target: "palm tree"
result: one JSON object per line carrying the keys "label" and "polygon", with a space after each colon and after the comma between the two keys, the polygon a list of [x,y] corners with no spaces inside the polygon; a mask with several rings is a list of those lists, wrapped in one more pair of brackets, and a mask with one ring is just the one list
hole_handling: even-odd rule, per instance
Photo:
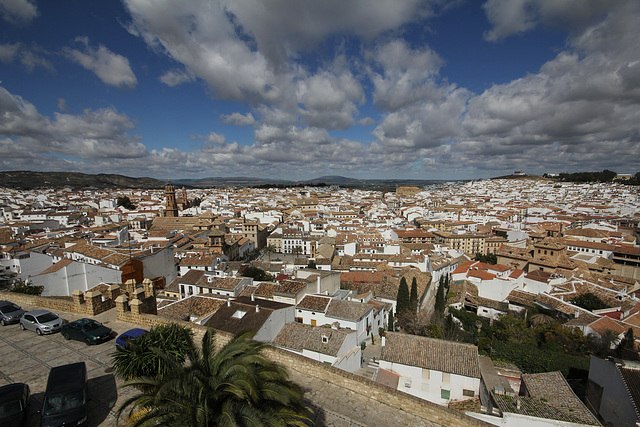
{"label": "palm tree", "polygon": [[267,253],[269,261],[270,263],[270,258],[271,254],[272,254],[276,252],[276,248],[272,245],[268,245],[264,248],[264,252]]}
{"label": "palm tree", "polygon": [[192,337],[193,333],[189,328],[172,323],[155,327],[145,334],[135,339],[135,342],[122,347],[117,347],[116,352],[112,354],[114,371],[115,375],[126,380],[141,377],[155,377],[163,375],[170,369],[166,362],[154,349],[158,349],[173,359],[181,363],[185,361],[193,341]]}
{"label": "palm tree", "polygon": [[134,427],[151,425],[190,426],[255,426],[259,425],[306,426],[309,411],[304,407],[301,389],[289,380],[286,368],[268,359],[264,352],[269,345],[252,340],[253,332],[246,332],[238,334],[216,353],[211,330],[207,330],[203,338],[201,351],[196,347],[192,339],[186,363],[181,362],[156,349],[157,354],[163,358],[169,367],[164,375],[156,377],[141,377],[126,382],[124,386],[131,386],[143,391],[124,402],[119,411],[119,416],[129,408],[128,413]]}

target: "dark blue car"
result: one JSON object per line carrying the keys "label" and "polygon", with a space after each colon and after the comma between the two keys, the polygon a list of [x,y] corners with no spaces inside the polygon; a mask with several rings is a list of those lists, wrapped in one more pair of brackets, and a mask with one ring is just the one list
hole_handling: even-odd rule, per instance
{"label": "dark blue car", "polygon": [[117,337],[116,341],[116,345],[123,348],[129,343],[149,331],[142,329],[138,328],[134,328],[127,331]]}

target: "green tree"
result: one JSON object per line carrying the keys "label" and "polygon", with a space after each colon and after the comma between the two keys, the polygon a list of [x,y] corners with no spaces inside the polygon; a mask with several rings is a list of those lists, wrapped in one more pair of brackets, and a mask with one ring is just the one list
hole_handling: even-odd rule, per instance
{"label": "green tree", "polygon": [[441,275],[436,293],[434,308],[436,313],[440,315],[444,314],[445,304],[445,277]]}
{"label": "green tree", "polygon": [[387,326],[388,331],[395,331],[394,318],[393,309],[391,309],[389,313],[389,315],[388,328]]}
{"label": "green tree", "polygon": [[270,263],[271,254],[276,253],[276,248],[272,245],[267,245],[263,250],[268,256],[268,259]]}
{"label": "green tree", "polygon": [[125,209],[132,210],[136,208],[134,204],[131,201],[128,196],[124,195],[126,196],[118,196],[116,202],[117,202],[117,206],[121,206],[125,208]]}
{"label": "green tree", "polygon": [[398,316],[402,315],[404,312],[410,308],[410,296],[408,287],[405,277],[401,277],[400,283],[397,294],[396,307],[396,312]]}
{"label": "green tree", "polygon": [[417,287],[417,282],[415,276],[412,280],[410,295],[410,304],[411,310],[415,313],[417,309],[418,298]]}
{"label": "green tree", "polygon": [[117,347],[116,352],[112,354],[114,372],[117,376],[126,380],[138,377],[147,377],[154,378],[166,374],[169,368],[165,359],[158,354],[158,350],[181,363],[184,362],[192,342],[192,331],[187,328],[174,323],[166,325],[157,326],[135,340],[135,344],[127,345],[123,348]]}
{"label": "green tree", "polygon": [[316,263],[315,261],[311,260],[310,260],[307,265],[307,268],[311,269],[315,269],[317,268]]}
{"label": "green tree", "polygon": [[197,348],[191,339],[186,362],[178,360],[159,350],[155,351],[171,368],[161,377],[139,377],[126,382],[123,387],[133,387],[142,391],[125,401],[119,410],[118,417],[126,412],[133,427],[158,425],[179,426],[250,426],[264,425],[281,426],[305,426],[309,418],[309,410],[304,407],[302,389],[288,379],[288,373],[284,367],[270,360],[264,353],[269,345],[252,340],[253,332],[239,333],[217,352],[215,348],[212,330],[207,330],[203,338],[201,350]]}
{"label": "green tree", "polygon": [[590,311],[608,308],[608,306],[596,295],[590,292],[579,295],[570,302],[578,306]]}
{"label": "green tree", "polygon": [[249,266],[241,271],[241,275],[245,277],[250,277],[258,281],[269,281],[274,279],[272,275],[257,267]]}

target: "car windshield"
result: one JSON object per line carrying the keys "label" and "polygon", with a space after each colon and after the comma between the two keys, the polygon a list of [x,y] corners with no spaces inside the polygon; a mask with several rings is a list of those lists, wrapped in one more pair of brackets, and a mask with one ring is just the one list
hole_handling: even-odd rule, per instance
{"label": "car windshield", "polygon": [[7,304],[9,305],[2,306],[0,309],[3,313],[10,313],[16,311],[17,311],[20,309],[17,305],[13,304]]}
{"label": "car windshield", "polygon": [[92,321],[93,322],[87,322],[87,323],[83,325],[84,330],[89,331],[94,330],[102,326],[100,323]]}
{"label": "car windshield", "polygon": [[58,319],[58,316],[52,313],[46,313],[39,316],[37,316],[37,321],[42,324],[43,323],[50,322],[55,320]]}
{"label": "car windshield", "polygon": [[84,404],[85,400],[84,391],[82,390],[61,394],[53,395],[46,398],[44,409],[44,415],[54,415],[66,412],[73,409],[80,407]]}
{"label": "car windshield", "polygon": [[18,400],[7,402],[0,404],[0,418],[8,417],[19,414],[22,409],[22,403]]}

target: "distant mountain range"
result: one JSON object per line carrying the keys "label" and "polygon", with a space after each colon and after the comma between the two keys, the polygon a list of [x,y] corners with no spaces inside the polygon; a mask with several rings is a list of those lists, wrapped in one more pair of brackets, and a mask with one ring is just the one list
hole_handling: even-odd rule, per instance
{"label": "distant mountain range", "polygon": [[[51,188],[94,188],[98,189],[115,188],[130,188],[158,189],[165,187],[166,181],[146,177],[138,178],[112,174],[87,174],[71,172],[43,172],[21,171],[0,172],[0,187],[20,189]],[[232,187],[279,186],[308,185],[314,185],[323,184],[357,188],[376,189],[384,190],[394,188],[398,186],[423,186],[440,182],[435,180],[371,179],[357,179],[339,176],[322,176],[312,179],[303,181],[275,180],[251,177],[211,177],[196,179],[176,179],[171,182],[176,186],[184,186],[190,188]]]}

